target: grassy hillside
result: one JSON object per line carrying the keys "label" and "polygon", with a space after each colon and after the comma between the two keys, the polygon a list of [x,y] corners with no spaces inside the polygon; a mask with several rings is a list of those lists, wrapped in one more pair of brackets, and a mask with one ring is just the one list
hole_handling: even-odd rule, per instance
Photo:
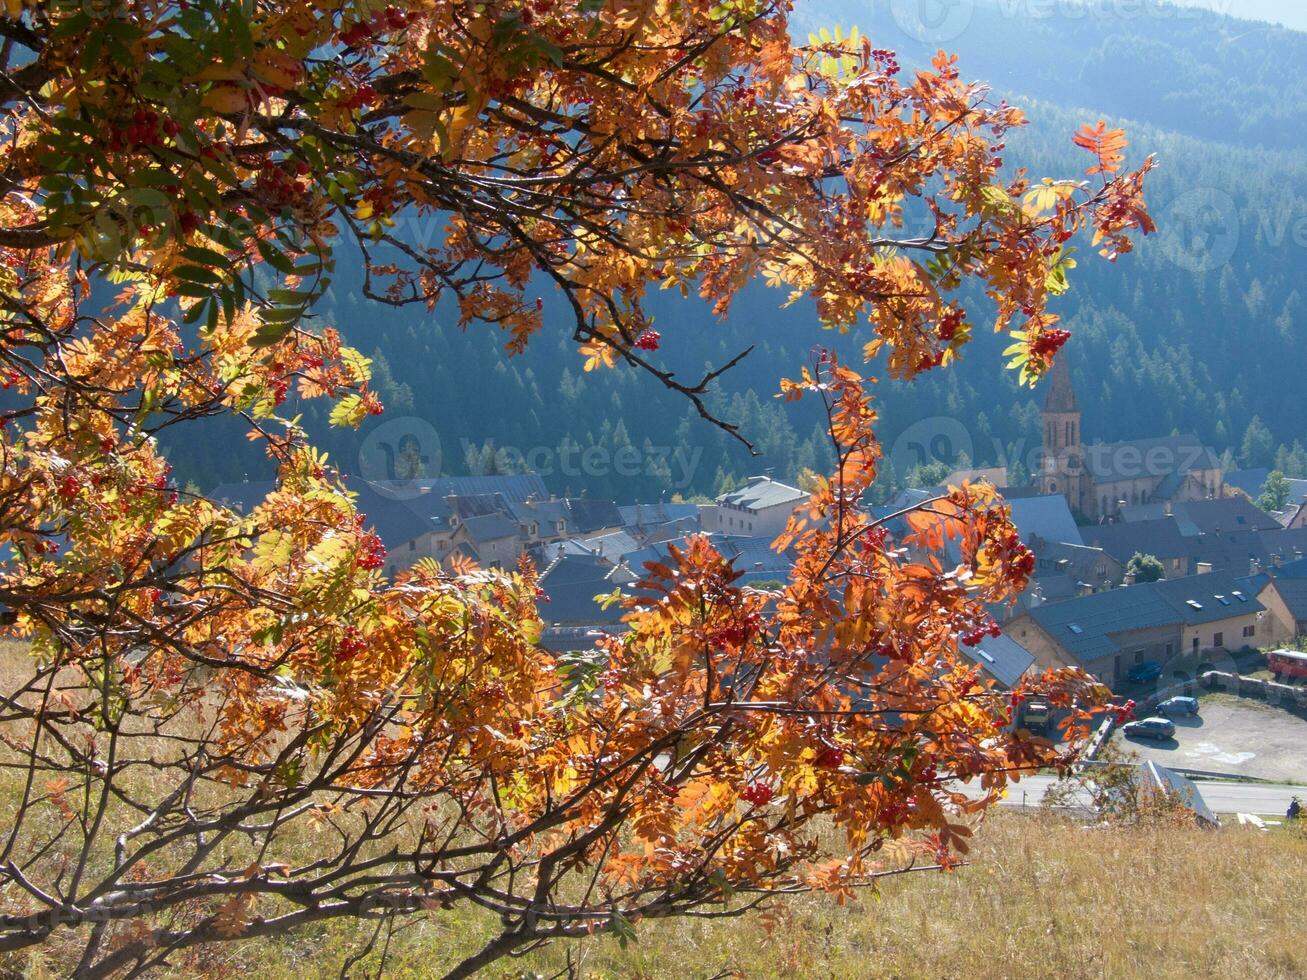
{"label": "grassy hillside", "polygon": [[[489,976],[554,976],[567,969],[569,948],[577,976],[594,977],[700,978],[715,977],[1177,977],[1237,976],[1243,979],[1307,976],[1307,942],[1303,942],[1303,888],[1307,875],[1307,838],[1284,831],[1267,834],[1231,829],[1217,833],[1169,828],[1101,831],[1051,817],[999,813],[980,833],[972,865],[946,877],[935,873],[893,879],[880,894],[843,907],[818,896],[791,900],[772,918],[770,935],[762,918],[640,924],[637,942],[624,950],[607,937],[582,945],[551,947],[502,964]],[[191,963],[184,975],[298,978],[340,975],[342,963],[373,933],[371,928],[328,928],[271,942],[223,948]],[[384,972],[387,977],[431,977],[478,944],[490,926],[470,912],[442,912],[393,935]],[[376,976],[380,962],[375,953],[348,971],[350,976]]]}

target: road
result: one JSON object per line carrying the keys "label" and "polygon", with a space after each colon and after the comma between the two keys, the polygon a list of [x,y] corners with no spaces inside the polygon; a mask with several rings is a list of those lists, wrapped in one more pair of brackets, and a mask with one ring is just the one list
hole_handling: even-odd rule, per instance
{"label": "road", "polygon": [[[1249,813],[1263,815],[1283,815],[1295,795],[1307,801],[1307,787],[1282,784],[1252,783],[1232,781],[1199,780],[1194,783],[1209,808],[1217,814]],[[1008,798],[1001,804],[1005,806],[1035,806],[1039,804],[1048,788],[1056,782],[1056,776],[1034,775],[1023,778],[1019,783],[1009,787]]]}

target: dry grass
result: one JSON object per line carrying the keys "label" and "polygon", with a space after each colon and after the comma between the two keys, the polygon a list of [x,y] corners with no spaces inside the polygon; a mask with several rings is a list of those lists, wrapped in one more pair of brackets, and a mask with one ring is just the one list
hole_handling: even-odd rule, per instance
{"label": "dry grass", "polygon": [[[881,894],[844,907],[817,896],[788,901],[769,932],[761,919],[641,923],[638,942],[623,949],[611,938],[549,948],[500,965],[490,976],[550,976],[565,967],[568,948],[584,977],[706,978],[723,974],[753,978],[976,977],[1194,977],[1287,978],[1307,976],[1307,945],[1303,931],[1303,890],[1307,877],[1307,838],[1292,832],[1264,834],[1230,828],[1217,833],[1184,829],[1090,830],[1060,819],[1001,812],[982,831],[971,866],[951,875],[917,875],[890,881]],[[274,980],[338,975],[345,958],[362,948],[371,929],[333,926],[277,941],[214,949],[189,975],[249,975]],[[489,937],[492,924],[465,909],[439,913],[394,935],[384,969],[387,977],[433,977]],[[372,955],[351,976],[376,975],[379,963]]]}
{"label": "dry grass", "polygon": [[[551,947],[499,964],[488,976],[551,976],[566,968],[568,952],[585,977],[705,978],[724,975],[765,978],[962,977],[1194,977],[1286,978],[1307,976],[1304,887],[1307,882],[1307,835],[1285,829],[1268,835],[1235,828],[1214,832],[1168,827],[1095,831],[1058,818],[1009,812],[997,813],[978,835],[972,865],[950,875],[914,875],[888,881],[879,895],[842,907],[818,895],[785,901],[768,922],[763,918],[640,923],[637,942],[622,948],[611,938]],[[169,976],[211,977],[244,976],[290,980],[341,975],[342,966],[365,947],[374,928],[368,923],[332,923],[280,938],[211,947],[178,964]],[[393,934],[384,965],[386,977],[435,977],[483,944],[498,925],[473,909],[437,911]],[[43,949],[0,957],[0,976],[64,976],[74,936],[63,934]],[[0,826],[11,820],[15,789],[11,773],[0,781]],[[351,977],[376,976],[381,963],[376,951],[348,971]],[[312,850],[314,841],[301,839],[299,848]]]}

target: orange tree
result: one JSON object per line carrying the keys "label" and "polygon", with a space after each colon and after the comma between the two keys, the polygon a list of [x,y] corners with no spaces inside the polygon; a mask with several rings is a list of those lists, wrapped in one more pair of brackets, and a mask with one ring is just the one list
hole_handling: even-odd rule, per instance
{"label": "orange tree", "polygon": [[[382,408],[368,386],[368,362],[313,316],[343,239],[377,302],[457,309],[463,325],[494,324],[515,353],[542,327],[542,295],[561,305],[587,371],[627,364],[692,400],[712,425],[702,397],[723,366],[694,379],[667,372],[641,301],[650,287],[679,288],[727,315],[733,294],[755,277],[814,303],[829,328],[871,325],[866,357],[900,378],[949,364],[974,330],[960,287],[982,283],[995,329],[1011,334],[1011,366],[1033,384],[1066,338],[1046,304],[1066,286],[1070,238],[1082,232],[1111,260],[1151,226],[1140,196],[1144,172],[1122,172],[1123,135],[1100,124],[1073,137],[1092,155],[1087,179],[1035,182],[1002,172],[1002,139],[1023,116],[962,79],[948,56],[907,78],[891,53],[839,33],[796,47],[780,0],[417,0],[408,3],[8,2],[0,23],[4,146],[0,174],[0,365],[4,384],[0,513],[4,629],[31,651],[6,660],[0,701],[5,829],[0,841],[0,952],[45,945],[79,975],[133,974],[198,955],[203,946],[347,916],[385,923],[468,904],[499,924],[486,946],[446,965],[458,977],[535,943],[605,932],[627,939],[640,918],[741,913],[782,894],[817,888],[841,895],[908,867],[952,867],[978,814],[1024,769],[1068,761],[1069,751],[1005,726],[1010,706],[1036,687],[1068,710],[1105,696],[1087,676],[1064,670],[1000,696],[957,648],[990,628],[985,605],[1011,599],[1033,569],[1002,505],[980,487],[957,488],[908,515],[910,539],[894,541],[860,504],[880,458],[863,377],[822,353],[782,393],[821,401],[839,464],[784,535],[799,555],[791,580],[777,592],[748,589],[706,539],[650,568],[625,634],[567,661],[540,650],[534,571],[419,565],[389,581],[379,543],[333,468],[308,445],[286,398],[333,398],[332,423],[353,426]],[[155,435],[215,415],[239,418],[277,466],[276,491],[243,515],[176,488]],[[425,222],[436,234],[403,234],[403,222]]]}

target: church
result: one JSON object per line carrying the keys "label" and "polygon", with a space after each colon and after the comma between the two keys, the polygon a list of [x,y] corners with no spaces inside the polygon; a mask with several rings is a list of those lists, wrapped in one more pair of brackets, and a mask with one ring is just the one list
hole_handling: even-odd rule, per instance
{"label": "church", "polygon": [[1043,428],[1039,484],[1042,494],[1062,494],[1080,520],[1098,522],[1116,515],[1122,507],[1153,503],[1172,503],[1213,498],[1223,495],[1222,471],[1216,454],[1191,434],[1106,444],[1083,445],[1081,435],[1081,415],[1065,356],[1055,359],[1042,412]]}

